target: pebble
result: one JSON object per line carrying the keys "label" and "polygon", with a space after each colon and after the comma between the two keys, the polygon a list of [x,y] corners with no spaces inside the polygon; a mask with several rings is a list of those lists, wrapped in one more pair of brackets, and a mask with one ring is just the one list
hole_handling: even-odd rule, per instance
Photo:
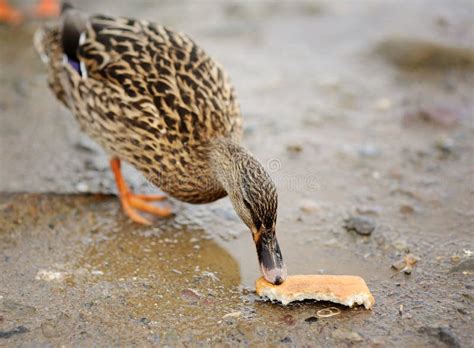
{"label": "pebble", "polygon": [[454,145],[454,140],[451,138],[447,137],[444,137],[437,139],[435,143],[435,148],[440,151],[442,155],[447,156],[453,153]]}
{"label": "pebble", "polygon": [[439,327],[421,327],[419,330],[420,333],[424,333],[436,338],[443,343],[450,347],[456,348],[460,348],[462,346],[457,338],[448,327],[442,326]]}
{"label": "pebble", "polygon": [[201,297],[202,299],[202,294],[200,294],[197,290],[190,288],[186,289],[181,292],[181,297],[188,302],[192,303],[196,303]]}
{"label": "pebble", "polygon": [[381,98],[377,100],[376,99],[375,106],[376,110],[381,111],[386,111],[392,108],[393,104],[393,103],[391,100],[391,99],[384,97],[386,98]]}
{"label": "pebble", "polygon": [[28,331],[30,330],[23,326],[19,326],[11,330],[5,331],[0,331],[0,339],[7,339],[15,335],[30,332]]}
{"label": "pebble", "polygon": [[82,182],[81,182],[76,185],[76,190],[79,192],[83,193],[88,191],[89,189],[88,185],[86,183]]}
{"label": "pebble", "polygon": [[408,246],[406,241],[404,240],[396,240],[396,241],[392,243],[392,245],[395,249],[399,251],[408,253],[410,251],[409,246]]}
{"label": "pebble", "polygon": [[295,153],[299,153],[303,151],[303,147],[301,145],[297,144],[291,144],[286,147],[286,148],[288,152]]}
{"label": "pebble", "polygon": [[288,314],[280,318],[280,321],[288,325],[288,326],[292,326],[295,325],[296,321],[294,317],[290,314]]}
{"label": "pebble", "polygon": [[241,316],[242,314],[242,312],[240,311],[235,311],[237,312],[233,312],[225,314],[222,318],[224,319],[227,318],[237,318]]}
{"label": "pebble", "polygon": [[309,200],[302,200],[300,203],[300,210],[306,213],[311,213],[315,212],[319,210],[319,206],[316,202]]}
{"label": "pebble", "polygon": [[380,156],[380,151],[375,145],[371,144],[365,144],[361,146],[360,146],[358,150],[359,155],[362,157],[369,158],[373,158],[378,156],[379,154]]}
{"label": "pebble", "polygon": [[66,274],[63,272],[47,270],[39,270],[36,275],[35,278],[36,280],[40,280],[49,282],[54,281],[62,281],[64,278]]}
{"label": "pebble", "polygon": [[354,231],[358,234],[366,236],[371,235],[374,230],[376,226],[375,222],[371,219],[367,217],[361,216],[353,216],[345,220],[345,224],[344,226],[347,230]]}
{"label": "pebble", "polygon": [[334,339],[351,341],[352,342],[359,342],[363,341],[363,338],[356,332],[345,329],[337,329],[332,332],[332,336]]}
{"label": "pebble", "polygon": [[470,272],[468,273],[474,272],[474,257],[470,257],[462,261],[458,264],[454,266],[450,269],[450,273],[463,272]]}
{"label": "pebble", "polygon": [[319,320],[316,316],[313,316],[306,318],[304,321],[308,323],[313,323],[318,321]]}
{"label": "pebble", "polygon": [[408,204],[402,204],[399,209],[400,213],[404,214],[405,215],[409,215],[414,213],[415,212],[415,208],[412,206]]}
{"label": "pebble", "polygon": [[404,272],[406,274],[410,274],[412,273],[413,267],[420,259],[419,257],[412,254],[406,254],[403,259],[395,262],[396,263],[393,263],[391,267],[398,271]]}

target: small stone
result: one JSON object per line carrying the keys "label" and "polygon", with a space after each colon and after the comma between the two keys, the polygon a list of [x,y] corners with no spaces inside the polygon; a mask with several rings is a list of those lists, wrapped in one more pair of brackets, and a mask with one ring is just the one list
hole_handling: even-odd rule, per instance
{"label": "small stone", "polygon": [[402,258],[401,260],[399,260],[393,263],[391,267],[396,270],[399,271],[401,271],[405,266],[405,262]]}
{"label": "small stone", "polygon": [[30,330],[23,326],[19,326],[15,328],[7,331],[0,331],[0,339],[7,339],[15,335],[30,332],[28,331]]}
{"label": "small stone", "polygon": [[287,336],[280,341],[282,343],[291,343],[292,341],[290,337]]}
{"label": "small stone", "polygon": [[319,320],[316,316],[312,316],[307,318],[306,317],[305,322],[309,323],[313,323]]}
{"label": "small stone", "polygon": [[390,109],[393,105],[392,101],[388,98],[380,98],[375,102],[375,106],[376,110],[381,111],[386,111]]}
{"label": "small stone", "polygon": [[399,209],[400,213],[404,214],[405,215],[413,214],[415,212],[415,208],[413,206],[406,204],[402,204]]}
{"label": "small stone", "polygon": [[447,137],[443,137],[438,139],[435,143],[435,148],[440,151],[443,156],[447,156],[453,153],[454,145],[454,140],[451,138]]}
{"label": "small stone", "polygon": [[461,256],[457,255],[452,255],[450,258],[453,263],[459,263],[461,260]]}
{"label": "small stone", "polygon": [[225,314],[222,318],[224,319],[227,318],[237,318],[241,316],[242,314],[242,312],[240,311],[235,311],[237,312],[233,312]]}
{"label": "small stone", "polygon": [[355,212],[362,215],[369,215],[378,216],[382,210],[380,206],[358,206],[355,208]]}
{"label": "small stone", "polygon": [[403,252],[407,252],[407,254],[410,250],[408,246],[406,241],[402,240],[396,240],[396,241],[392,243],[393,247],[397,250]]}
{"label": "small stone", "polygon": [[88,191],[89,189],[88,185],[86,183],[82,182],[81,182],[76,185],[76,190],[79,192],[83,193]]}
{"label": "small stone", "polygon": [[313,201],[309,200],[304,200],[300,202],[300,210],[307,213],[311,213],[315,212],[319,210],[319,207],[317,203]]}
{"label": "small stone", "polygon": [[49,282],[54,281],[61,281],[64,279],[66,274],[63,272],[48,270],[39,270],[36,275],[35,278],[36,280],[40,280]]}
{"label": "small stone", "polygon": [[345,329],[337,329],[332,332],[332,337],[335,339],[340,340],[344,340],[354,342],[359,342],[363,341],[363,338],[356,332]]}
{"label": "small stone", "polygon": [[181,292],[181,297],[185,300],[190,303],[197,303],[198,300],[201,299],[202,295],[197,290],[190,288],[186,289]]}
{"label": "small stone", "polygon": [[360,147],[359,146],[358,152],[361,157],[369,158],[373,158],[378,156],[380,153],[380,151],[375,145],[371,144],[365,144]]}
{"label": "small stone", "polygon": [[297,144],[291,144],[286,147],[286,148],[288,152],[295,153],[299,153],[303,151],[303,147],[301,145]]}
{"label": "small stone", "polygon": [[452,267],[450,271],[450,273],[463,272],[473,273],[474,271],[474,257],[470,257],[462,261],[458,264]]}
{"label": "small stone", "polygon": [[371,219],[367,217],[361,216],[354,216],[347,219],[346,218],[345,223],[344,227],[348,230],[352,230],[356,232],[357,234],[366,236],[371,235],[375,228],[375,222]]}
{"label": "small stone", "polygon": [[419,123],[430,124],[436,126],[445,128],[454,126],[459,123],[464,116],[464,112],[453,107],[445,105],[428,105],[419,108],[412,111],[408,111],[403,117],[402,122],[405,126],[415,123]]}
{"label": "small stone", "polygon": [[280,321],[290,326],[291,326],[295,325],[296,321],[294,317],[290,314],[288,314],[280,318]]}
{"label": "small stone", "polygon": [[411,274],[413,269],[413,267],[420,259],[420,258],[412,254],[407,254],[403,259],[398,261],[393,264],[392,263],[392,268],[405,273],[406,274]]}
{"label": "small stone", "polygon": [[436,338],[443,343],[450,347],[458,348],[462,347],[457,337],[453,334],[451,330],[447,327],[441,326],[443,327],[421,327],[419,330],[420,333],[424,333],[428,335]]}

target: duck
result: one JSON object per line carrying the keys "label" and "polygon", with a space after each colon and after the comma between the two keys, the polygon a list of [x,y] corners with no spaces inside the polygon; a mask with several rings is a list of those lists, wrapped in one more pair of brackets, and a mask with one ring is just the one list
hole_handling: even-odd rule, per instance
{"label": "duck", "polygon": [[267,281],[280,285],[288,276],[276,234],[278,197],[275,184],[261,163],[242,144],[242,117],[233,86],[224,69],[187,35],[149,21],[103,15],[90,15],[77,9],[68,3],[63,3],[59,20],[55,24],[42,26],[34,35],[34,45],[41,59],[46,65],[48,85],[58,100],[72,112],[82,131],[100,145],[110,157],[110,166],[115,178],[119,198],[124,212],[133,222],[148,225],[152,222],[143,214],[151,214],[164,218],[172,214],[171,208],[153,203],[166,199],[166,195],[143,195],[132,192],[121,173],[121,162],[125,161],[140,171],[147,180],[166,194],[178,200],[193,204],[206,204],[228,196],[236,213],[249,229],[255,244],[261,272]]}

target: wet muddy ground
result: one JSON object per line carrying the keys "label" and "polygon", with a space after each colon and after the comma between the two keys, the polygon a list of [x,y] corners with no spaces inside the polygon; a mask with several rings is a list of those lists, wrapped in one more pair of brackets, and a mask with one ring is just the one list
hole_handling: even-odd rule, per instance
{"label": "wet muddy ground", "polygon": [[[39,23],[31,22],[19,28],[0,27],[0,328],[0,346],[212,345],[319,346],[436,346],[467,347],[473,345],[474,274],[474,120],[472,95],[474,91],[474,4],[468,1],[258,2],[215,2],[134,1],[125,3],[81,1],[81,6],[92,11],[152,19],[189,34],[227,68],[235,84],[245,119],[245,144],[265,164],[279,188],[278,237],[290,273],[355,274],[365,278],[377,301],[372,311],[336,306],[339,314],[324,319],[320,310],[334,305],[327,303],[304,302],[284,307],[258,299],[254,292],[254,281],[259,275],[255,250],[250,236],[226,199],[204,206],[193,206],[170,200],[176,216],[145,227],[134,225],[121,212],[104,152],[82,135],[69,113],[58,104],[46,87],[45,72],[31,47],[32,34]],[[139,192],[156,191],[129,167],[126,177]],[[409,255],[418,260],[411,270],[396,262]]]}

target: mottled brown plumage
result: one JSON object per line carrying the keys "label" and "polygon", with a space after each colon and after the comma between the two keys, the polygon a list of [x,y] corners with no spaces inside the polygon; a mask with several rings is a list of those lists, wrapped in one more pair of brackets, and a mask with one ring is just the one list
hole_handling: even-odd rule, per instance
{"label": "mottled brown plumage", "polygon": [[[234,91],[223,69],[186,35],[175,32],[160,25],[143,21],[99,15],[87,17],[68,6],[59,25],[40,30],[35,37],[35,45],[47,65],[49,85],[57,97],[75,116],[83,131],[100,144],[111,157],[127,161],[137,168],[154,184],[167,193],[183,201],[193,203],[207,203],[223,197],[228,194],[237,213],[253,232],[263,269],[269,281],[278,282],[286,276],[275,234],[277,196],[274,184],[259,162],[239,145],[242,131],[240,111],[234,95]],[[280,270],[270,276],[266,269]]]}

